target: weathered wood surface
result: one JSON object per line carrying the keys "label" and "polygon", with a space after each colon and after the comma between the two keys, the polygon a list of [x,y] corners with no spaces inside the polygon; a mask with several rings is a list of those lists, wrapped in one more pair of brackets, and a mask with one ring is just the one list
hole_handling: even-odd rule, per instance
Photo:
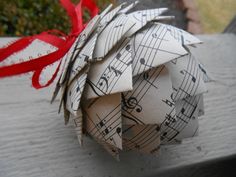
{"label": "weathered wood surface", "polygon": [[209,92],[205,94],[205,115],[200,118],[200,127],[199,136],[189,139],[184,140],[181,144],[162,147],[160,156],[155,157],[133,153],[122,153],[120,162],[116,161],[101,148],[98,144],[87,138],[85,140],[84,147],[80,148],[74,131],[72,125],[66,126],[64,124],[62,115],[57,115],[58,102],[52,105],[49,102],[51,95],[52,89],[35,90],[29,86],[30,84],[28,77],[15,78],[11,78],[0,80],[0,177],[45,177],[70,177],[115,176],[140,176],[157,174],[167,169],[169,170],[174,168],[207,161],[234,155],[236,154],[236,49],[236,37],[232,34],[223,34],[225,35],[200,36],[205,43],[194,50],[199,59],[204,63],[216,81],[208,84]]}

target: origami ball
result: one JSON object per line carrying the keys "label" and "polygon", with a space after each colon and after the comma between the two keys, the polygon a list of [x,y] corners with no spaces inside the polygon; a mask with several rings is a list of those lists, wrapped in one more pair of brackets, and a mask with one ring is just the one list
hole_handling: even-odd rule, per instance
{"label": "origami ball", "polygon": [[207,81],[207,72],[190,51],[191,46],[201,43],[199,39],[184,31],[175,27],[165,24],[159,22],[173,17],[160,15],[168,9],[164,8],[137,11],[129,13],[129,10],[137,4],[135,3],[125,7],[123,4],[111,10],[111,5],[100,14],[94,17],[78,37],[63,61],[62,66],[62,73],[58,81],[54,95],[54,99],[60,89],[62,90],[61,104],[64,109],[65,121],[68,122],[69,118],[73,118],[77,135],[81,144],[83,134],[88,134],[105,148],[109,153],[118,158],[119,151],[124,150],[135,150],[142,153],[147,153],[156,154],[160,148],[160,145],[170,143],[179,142],[184,138],[193,136],[197,134],[198,126],[198,117],[204,113],[203,102],[203,93],[206,92],[205,82]]}

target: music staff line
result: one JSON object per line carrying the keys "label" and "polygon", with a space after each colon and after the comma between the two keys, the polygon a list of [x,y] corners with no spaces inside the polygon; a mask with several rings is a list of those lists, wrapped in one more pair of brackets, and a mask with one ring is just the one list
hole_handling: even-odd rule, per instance
{"label": "music staff line", "polygon": [[[196,96],[193,96],[191,102],[195,102],[196,104],[197,105],[195,107],[193,107],[184,101],[184,103],[182,106],[182,111],[179,112],[175,115],[178,119],[174,122],[169,123],[171,124],[165,125],[165,123],[167,120],[166,118],[161,125],[161,135],[165,134],[165,136],[162,136],[162,141],[164,142],[165,139],[167,139],[167,141],[170,141],[176,137],[187,125],[191,118],[190,115],[192,115],[196,109],[196,107],[197,106],[199,100],[196,100]],[[164,126],[165,128],[162,127]]]}
{"label": "music staff line", "polygon": [[[119,80],[121,76],[126,70],[131,63],[132,61],[131,56],[129,57],[130,54],[128,53],[125,54],[127,55],[123,55],[119,56],[122,57],[123,58],[117,57],[117,56],[123,48],[117,53],[117,54],[114,59],[110,62],[108,66],[101,75],[100,79],[99,79],[95,85],[101,90],[104,92],[105,92],[108,90],[104,91],[104,90],[106,86],[107,85],[103,85],[103,88],[99,87],[100,82],[101,84],[101,79],[106,76],[107,76],[107,70],[109,74],[110,73],[112,74],[109,76],[109,80],[106,81],[108,82],[107,89],[109,89],[109,93],[110,93]],[[127,58],[127,63],[124,61],[120,61],[124,59],[121,59],[124,58]],[[115,82],[111,88],[111,85],[115,79]],[[114,69],[116,70],[112,72],[110,71]],[[111,80],[111,82],[108,81]],[[119,67],[120,65],[120,69]],[[114,78],[113,76],[114,74]]]}
{"label": "music staff line", "polygon": [[[153,141],[159,138],[160,134],[158,132],[157,134],[157,129],[154,127],[157,125],[146,125],[144,129],[141,130],[136,134],[137,136],[136,136],[130,139],[126,139],[125,143],[124,141],[124,146],[126,146],[130,148],[130,150],[134,148],[138,149],[142,149],[153,143]],[[147,127],[148,130],[144,131]],[[141,135],[139,138],[138,135],[139,135]]]}
{"label": "music staff line", "polygon": [[[70,105],[71,103],[70,107],[73,111],[77,111],[77,109],[78,109],[80,100],[82,95],[82,91],[84,88],[86,81],[87,74],[86,73],[83,77],[83,75],[77,80],[76,81],[76,85],[75,82],[69,93],[70,99]],[[74,108],[74,104],[73,104],[76,99],[77,104],[78,103],[78,108],[77,105],[76,104],[76,108]]]}
{"label": "music staff line", "polygon": [[[182,114],[182,113],[187,112],[190,110],[190,115],[194,113],[192,112],[195,111],[196,107],[192,105],[194,104],[189,104],[189,102],[195,102],[196,102],[195,97],[197,96],[194,96],[190,99],[194,99],[191,101],[191,100],[188,102],[184,102],[186,101],[184,100],[183,99],[184,103],[182,106],[182,110],[179,113],[175,115],[177,118],[181,118],[182,119],[178,119],[175,123],[174,121],[175,127],[172,127],[172,130],[175,129],[177,134],[174,136],[178,136],[177,135],[187,124],[191,117],[186,114]],[[178,123],[178,120],[182,121]],[[164,120],[163,123],[167,121],[165,120]],[[193,108],[193,110],[191,110],[189,109]],[[185,120],[184,116],[185,117],[187,118]],[[187,103],[187,107],[186,109],[186,105]],[[169,127],[170,127],[169,123],[168,126]],[[174,138],[172,137],[173,138],[168,138],[170,139]],[[198,105],[198,100],[197,103]],[[165,131],[166,133],[166,128]],[[170,132],[169,130],[169,132],[168,135]],[[182,117],[183,115],[184,117]],[[182,129],[181,127],[182,125]]]}
{"label": "music staff line", "polygon": [[[183,124],[179,123],[179,125],[176,123],[175,127],[172,127],[172,130],[176,130],[177,132],[175,135],[170,138],[169,137],[169,141],[173,139],[181,131],[187,124],[188,122],[189,121],[181,117],[181,112],[180,111],[178,115],[175,115],[175,116],[180,119],[177,119],[183,122],[185,126],[180,129],[180,128],[177,129],[178,126]],[[180,86],[182,88],[181,92],[183,90],[188,86],[188,91],[192,81],[192,76],[187,73],[186,72],[182,82]],[[198,99],[197,102],[197,103],[194,107],[193,105],[195,104],[189,104],[191,101],[186,102],[186,98],[183,100],[185,104],[183,104],[182,108],[184,108],[186,103],[189,106],[194,108],[191,111],[190,116],[187,116],[186,114],[182,114],[183,116],[188,117],[188,119],[192,118],[190,117],[194,112],[199,101]],[[197,86],[193,87],[191,87],[190,93],[194,93],[192,94],[195,95],[196,92],[200,81],[200,80],[198,77],[197,82]],[[191,60],[188,60],[187,71],[190,67],[190,71],[192,70],[192,64],[193,60],[189,59]],[[194,70],[194,72],[196,68],[198,76],[199,78],[200,76],[197,68],[195,66]],[[184,112],[182,111],[183,113],[187,110],[188,112],[190,108],[186,109],[184,109]],[[195,97],[197,96],[193,96],[194,99],[192,102],[196,102],[195,99]],[[186,83],[183,88],[182,87],[182,86],[185,81]],[[167,132],[165,128],[164,132]],[[180,92],[180,90],[179,88],[178,92]],[[170,130],[168,134],[171,132]],[[166,120],[162,121],[165,122]],[[170,127],[169,124],[168,126]],[[190,64],[191,66],[189,66]]]}
{"label": "music staff line", "polygon": [[[137,100],[137,104],[139,104],[146,94],[151,87],[154,82],[156,81],[162,72],[164,68],[164,66],[163,66],[159,69],[161,70],[157,69],[155,70],[157,71],[153,72],[153,74],[149,77],[152,78],[152,76],[156,75],[156,77],[152,79],[154,80],[150,82],[153,83],[151,84],[144,79],[140,82],[138,86],[136,88],[136,84],[134,82],[134,87],[135,89],[130,92],[126,92],[128,93],[124,96],[126,97],[131,97],[140,98],[138,99]],[[143,90],[148,84],[148,87],[140,97],[140,95],[143,91]],[[136,93],[139,89],[142,84],[143,84],[143,82],[145,83],[142,87],[140,91],[137,93]],[[132,113],[134,111],[132,110],[128,111],[128,112]],[[141,74],[137,77],[142,77],[142,74]],[[138,82],[138,78],[136,81]],[[130,94],[131,92],[131,96]]]}
{"label": "music staff line", "polygon": [[[89,118],[92,123],[95,126],[89,132],[91,135],[99,137],[100,136],[102,136],[104,141],[111,140],[112,140],[114,144],[116,144],[113,138],[112,137],[116,134],[118,134],[119,137],[121,137],[120,133],[122,132],[117,132],[117,127],[118,129],[120,124],[121,126],[121,122],[115,123],[119,120],[121,120],[121,116],[117,116],[120,113],[120,110],[118,105],[116,108],[115,108],[111,111],[102,119],[97,115],[98,119],[99,117],[99,122],[97,123],[94,122]],[[106,118],[116,110],[118,109],[118,111],[114,113],[114,115],[107,120]],[[111,121],[112,120],[114,121],[107,125],[107,123]],[[114,120],[113,120],[116,116],[118,117]],[[111,134],[109,133],[114,132]],[[96,134],[99,133],[98,135]],[[109,135],[108,137],[106,136]]]}
{"label": "music staff line", "polygon": [[[137,58],[137,59],[133,61],[135,61],[133,67],[133,71],[137,70],[138,63],[140,62],[139,57],[142,55],[140,54],[144,54],[144,47],[139,46],[142,44],[144,45],[148,45],[147,46],[151,44],[154,39],[155,41],[155,38],[151,38],[151,39],[150,41],[150,36],[147,36],[148,32],[149,33],[153,34],[153,31],[156,30],[155,33],[156,33],[160,30],[160,26],[158,26],[157,29],[153,28],[150,28],[146,31],[145,32],[143,35],[143,37],[140,42],[137,49],[135,49],[135,53],[134,58],[138,57]],[[160,32],[158,38],[160,38],[161,33]],[[140,65],[138,70],[139,71],[141,66]],[[146,50],[145,55],[146,57],[146,54],[147,50]],[[158,41],[157,39],[155,43]],[[142,58],[146,58],[144,57],[142,56]],[[147,61],[146,64],[147,66]],[[151,29],[151,33],[150,31]]]}

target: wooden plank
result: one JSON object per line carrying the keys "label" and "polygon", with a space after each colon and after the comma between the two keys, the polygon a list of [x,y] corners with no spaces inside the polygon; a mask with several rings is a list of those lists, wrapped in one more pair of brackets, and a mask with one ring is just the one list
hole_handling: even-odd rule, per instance
{"label": "wooden plank", "polygon": [[57,115],[58,101],[54,104],[50,105],[49,101],[51,97],[52,88],[40,90],[35,90],[29,86],[30,84],[28,77],[14,78],[9,78],[0,80],[0,177],[10,177],[14,176],[23,177],[27,176],[36,177],[42,176],[53,177],[68,176],[66,177],[79,176],[87,177],[98,176],[140,176],[157,174],[166,169],[170,170],[176,167],[182,167],[188,165],[231,156],[236,154],[236,69],[236,52],[235,48],[236,44],[236,37],[232,34],[225,34],[223,35],[199,36],[205,43],[197,48],[193,51],[212,74],[216,81],[208,84],[209,92],[205,94],[205,116],[200,118],[200,127],[199,136],[184,140],[182,144],[165,146],[161,148],[161,154],[157,157],[150,156],[127,152],[121,154],[121,162],[117,162],[109,155],[96,143],[88,138],[85,138],[84,147],[80,148],[72,124],[65,126],[62,115]]}

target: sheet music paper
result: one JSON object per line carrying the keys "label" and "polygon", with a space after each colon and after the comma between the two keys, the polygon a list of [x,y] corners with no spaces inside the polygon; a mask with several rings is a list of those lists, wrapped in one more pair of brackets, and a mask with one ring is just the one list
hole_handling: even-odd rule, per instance
{"label": "sheet music paper", "polygon": [[75,124],[75,130],[78,140],[80,144],[81,146],[83,142],[83,134],[82,136],[83,132],[83,128],[82,130],[83,126],[83,119],[82,110],[80,109],[76,112],[78,113],[77,116],[73,116],[74,126]]}
{"label": "sheet music paper", "polygon": [[[68,67],[72,60],[76,60],[77,56],[80,51],[81,48],[89,37],[92,32],[94,31],[98,24],[100,20],[100,17],[97,15],[90,21],[86,27],[77,38],[76,40],[69,51],[67,55],[65,60],[65,64],[61,66],[63,66],[63,71],[62,75],[60,79],[60,83],[61,85],[64,80],[65,82],[65,78],[67,71],[68,73]],[[86,54],[88,55],[91,53],[87,51],[89,49],[87,49],[88,47],[87,46],[84,52],[83,50],[83,54],[85,51],[85,56]],[[91,44],[95,39],[92,39]],[[85,65],[84,63],[83,67]],[[75,76],[77,74],[76,72]],[[96,38],[96,36],[94,37]]]}
{"label": "sheet music paper", "polygon": [[[122,91],[127,91],[132,89],[132,65],[131,46],[129,40],[125,40],[121,43],[122,44],[117,46],[112,54],[107,56],[103,61],[97,62],[92,65],[87,79],[87,86],[85,90],[85,94],[87,99],[94,98],[105,95],[116,93]],[[124,79],[126,82],[126,84],[123,83]]]}
{"label": "sheet music paper", "polygon": [[[136,33],[139,30],[148,24],[149,23],[158,20],[161,14],[167,11],[167,8],[160,8],[158,9],[151,9],[138,11],[127,14],[128,18],[132,21],[136,23],[135,24],[126,34],[127,37],[129,37]],[[165,19],[163,15],[162,17]]]}
{"label": "sheet music paper", "polygon": [[[119,159],[119,152],[122,150],[134,150],[141,153],[158,154],[160,147],[165,144],[179,143],[184,138],[195,136],[198,132],[198,117],[204,113],[203,94],[206,90],[205,83],[208,77],[206,69],[195,58],[189,49],[193,45],[197,45],[203,42],[185,31],[169,25],[159,23],[157,20],[173,18],[170,16],[162,16],[160,15],[168,9],[164,8],[138,11],[130,13],[127,12],[137,3],[134,3],[124,7],[124,3],[110,11],[110,5],[104,12],[100,14],[100,20],[94,28],[86,42],[80,49],[76,57],[72,59],[73,63],[69,75],[69,82],[64,85],[66,97],[66,115],[71,114],[76,124],[79,140],[82,140],[81,134],[82,126],[89,135],[106,149],[114,158]],[[81,116],[80,108],[84,114]]]}
{"label": "sheet music paper", "polygon": [[72,46],[66,55],[62,60],[62,63],[60,68],[62,72],[61,73],[59,81],[58,79],[58,84],[62,85],[66,80],[68,76],[68,71],[69,67],[68,69],[70,63],[73,58],[73,57],[77,55],[79,51],[79,49],[77,49],[77,47],[79,43],[79,37],[77,37],[77,38]]}
{"label": "sheet music paper", "polygon": [[[79,108],[80,98],[84,88],[86,79],[87,78],[87,74],[86,72],[78,76],[77,76],[82,69],[87,65],[88,61],[92,59],[93,52],[97,38],[97,33],[94,34],[89,40],[86,46],[84,46],[81,50],[81,48],[89,37],[90,37],[92,32],[96,29],[101,18],[97,15],[90,21],[84,30],[79,36],[73,45],[69,52],[72,55],[69,55],[70,59],[69,60],[66,64],[66,68],[60,79],[60,83],[62,86],[62,95],[61,102],[63,102],[64,101],[66,96],[66,101],[63,105],[75,116],[77,116],[77,111]],[[66,80],[64,85],[63,80]]]}
{"label": "sheet music paper", "polygon": [[[173,18],[169,16],[161,16],[168,9],[164,8],[142,10],[128,13],[138,2],[126,5],[122,4],[112,9],[112,5],[108,6],[102,13],[94,17],[78,37],[67,54],[62,60],[54,96],[61,90],[60,104],[64,111],[65,123],[70,120],[74,122],[76,134],[80,143],[83,144],[83,133],[87,134],[105,148],[114,158],[119,159],[119,153],[124,150],[133,150],[141,153],[158,154],[161,145],[179,143],[184,138],[192,137],[198,134],[198,117],[204,114],[203,94],[207,91],[205,83],[211,80],[206,69],[191,52],[191,46],[196,47],[203,42],[185,31],[169,25],[160,23],[160,20]],[[36,40],[25,50],[11,56],[4,64],[15,62],[21,58],[28,60],[33,57],[57,50],[57,49],[40,41]],[[46,78],[47,73],[53,73],[55,66],[50,66],[45,69],[40,82],[45,82],[51,78]],[[6,40],[6,44],[0,44],[5,45],[10,41]]]}
{"label": "sheet music paper", "polygon": [[89,60],[92,60],[92,57],[94,49],[98,35],[96,32],[91,38],[92,39],[88,40],[87,45],[83,47],[73,62],[73,64],[70,70],[70,73],[69,82],[71,82],[87,64]]}
{"label": "sheet music paper", "polygon": [[116,94],[115,94],[97,98],[98,99],[93,99],[85,102],[83,106],[84,107],[85,115],[86,119],[85,122],[86,128],[85,126],[86,131],[89,135],[114,146],[120,149],[122,149],[122,127],[121,122],[122,124],[121,111],[121,98],[120,93]]}
{"label": "sheet music paper", "polygon": [[97,42],[94,53],[94,58],[101,58],[105,57],[110,50],[120,41],[126,32],[132,28],[135,24],[133,21],[129,20],[127,15],[123,14],[121,14],[107,25],[105,29],[100,33],[98,37]]}
{"label": "sheet music paper", "polygon": [[167,30],[173,38],[184,45],[188,45],[199,44],[203,42],[197,38],[189,33],[183,30],[170,25],[163,24],[157,23],[157,24],[165,26]]}
{"label": "sheet music paper", "polygon": [[203,94],[201,94],[198,107],[198,117],[199,117],[205,114],[204,103]]}
{"label": "sheet music paper", "polygon": [[[145,72],[133,78],[133,91],[123,92],[122,95],[122,115],[124,124],[161,124],[167,115],[174,107],[174,103],[171,98],[172,90],[172,86],[169,74],[167,69],[163,66],[162,66]],[[155,94],[155,99],[153,98]]]}
{"label": "sheet music paper", "polygon": [[198,128],[198,118],[197,120],[198,114],[198,109],[201,96],[202,95],[195,95],[197,96],[193,96],[179,100],[175,103],[177,105],[175,106],[176,114],[172,117],[168,117],[162,122],[161,127],[161,143],[163,144],[167,144],[180,141],[184,138],[191,137],[195,135],[196,135]]}
{"label": "sheet music paper", "polygon": [[119,149],[115,147],[110,144],[105,142],[106,141],[101,141],[100,139],[94,138],[106,151],[118,161],[120,160],[119,155]]}
{"label": "sheet music paper", "polygon": [[119,5],[113,9],[109,12],[109,11],[112,6],[112,5],[107,7],[104,11],[100,14],[101,20],[100,22],[97,30],[99,33],[102,32],[111,21],[117,14],[118,14],[119,10],[120,12],[125,3],[123,3]]}
{"label": "sheet music paper", "polygon": [[[188,54],[188,52],[184,49],[182,45],[181,45],[175,40],[173,38],[168,31],[166,27],[161,25],[156,24],[152,24],[149,28],[145,29],[139,33],[138,33],[134,36],[133,67],[133,75],[136,75],[146,71],[153,67],[156,67],[184,55]],[[172,50],[175,49],[174,51]]]}
{"label": "sheet music paper", "polygon": [[183,99],[183,98],[199,94],[207,91],[204,83],[203,76],[199,67],[199,63],[195,60],[193,55],[190,53],[187,55],[179,58],[174,62],[170,62],[166,64],[166,66],[170,72],[174,92],[173,93],[173,100]]}
{"label": "sheet music paper", "polygon": [[[167,10],[166,8],[161,8],[159,9],[145,10],[143,11],[133,12],[127,15],[123,13],[121,13],[112,21],[111,21],[101,33],[98,38],[98,41],[95,49],[94,58],[95,58],[99,59],[104,57],[111,49],[113,47],[121,40],[123,36],[124,36],[128,37],[132,35],[148,23],[156,19],[159,15]],[[114,11],[117,12],[119,11]]]}
{"label": "sheet music paper", "polygon": [[124,127],[123,138],[123,142],[124,148],[129,151],[129,150],[133,150],[144,153],[153,154],[157,154],[160,148],[160,129],[159,125],[151,124],[141,125],[137,124],[135,125],[125,125]]}
{"label": "sheet music paper", "polygon": [[119,13],[126,13],[133,8],[140,2],[138,1],[136,1],[132,3],[126,7],[120,10]]}
{"label": "sheet music paper", "polygon": [[87,73],[85,72],[76,79],[73,80],[73,81],[68,87],[65,94],[67,95],[66,98],[67,98],[66,105],[67,110],[69,110],[71,114],[77,116],[77,112],[79,108],[81,98],[83,90],[84,90],[85,82],[86,84]]}

